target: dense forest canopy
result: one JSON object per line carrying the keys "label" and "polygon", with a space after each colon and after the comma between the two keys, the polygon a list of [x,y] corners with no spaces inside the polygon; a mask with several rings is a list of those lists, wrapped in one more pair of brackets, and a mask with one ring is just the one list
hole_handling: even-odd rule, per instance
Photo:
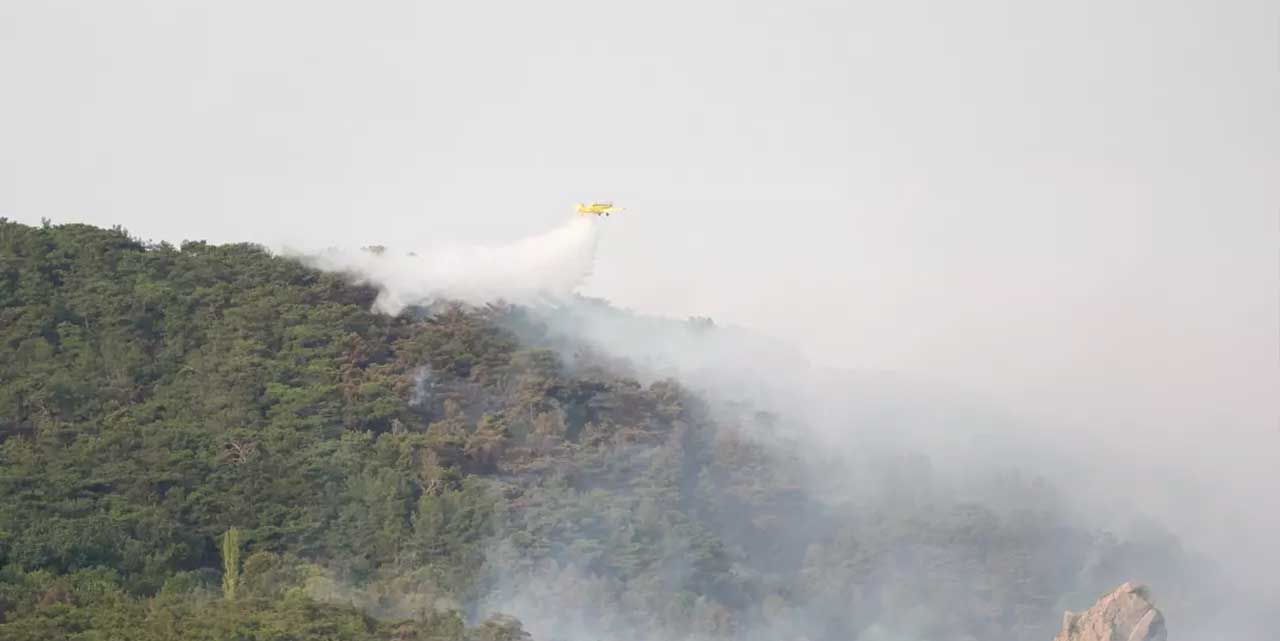
{"label": "dense forest canopy", "polygon": [[674,380],[642,380],[606,354],[568,350],[540,311],[501,305],[418,308],[394,317],[369,311],[377,292],[249,245],[145,244],[123,231],[72,225],[31,227],[0,220],[0,638],[14,641],[68,639],[443,639],[573,641],[664,639],[1049,639],[1065,605],[1078,605],[1133,574],[1157,583],[1157,593],[1176,606],[1192,597],[1177,578],[1191,563],[1170,537],[1128,541],[1073,525],[1055,512],[1055,492],[1030,475],[1001,476],[1009,502],[999,509],[950,496],[908,458],[883,467],[877,491],[844,503],[814,493],[794,455],[751,437],[777,418],[764,412],[727,410]]}

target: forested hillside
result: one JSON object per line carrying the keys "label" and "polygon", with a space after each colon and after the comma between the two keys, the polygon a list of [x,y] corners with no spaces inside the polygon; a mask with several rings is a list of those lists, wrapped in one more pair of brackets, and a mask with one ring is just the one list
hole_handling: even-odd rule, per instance
{"label": "forested hillside", "polygon": [[9,641],[72,639],[444,639],[507,640],[535,632],[539,640],[805,638],[1048,639],[1057,628],[1066,597],[1099,593],[1138,568],[1171,574],[1181,559],[1174,542],[1128,543],[1076,527],[1053,513],[1052,493],[1030,478],[1008,477],[1014,506],[999,510],[925,491],[908,468],[888,465],[886,491],[855,505],[818,500],[784,456],[746,436],[741,420],[767,429],[768,415],[722,413],[675,381],[637,382],[619,365],[585,351],[568,364],[562,346],[541,340],[540,317],[520,308],[447,306],[390,317],[369,312],[376,292],[248,245],[145,244],[123,232],[78,225],[31,227],[0,221],[0,638]]}

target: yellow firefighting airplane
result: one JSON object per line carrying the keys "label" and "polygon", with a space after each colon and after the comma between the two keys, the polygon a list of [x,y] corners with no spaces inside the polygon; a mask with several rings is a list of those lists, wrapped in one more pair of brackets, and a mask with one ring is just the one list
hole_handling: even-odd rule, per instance
{"label": "yellow firefighting airplane", "polygon": [[607,216],[615,212],[622,211],[622,209],[614,207],[612,202],[593,202],[588,204],[578,203],[575,210],[581,215],[594,215],[598,216],[602,215]]}

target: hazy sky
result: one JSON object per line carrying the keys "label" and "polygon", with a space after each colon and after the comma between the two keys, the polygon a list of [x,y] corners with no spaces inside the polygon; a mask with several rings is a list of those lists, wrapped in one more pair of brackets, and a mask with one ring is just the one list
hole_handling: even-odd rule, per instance
{"label": "hazy sky", "polygon": [[1206,434],[1280,437],[1280,178],[1280,4],[1270,0],[1202,1],[752,2],[246,2],[5,0],[0,9],[0,214],[19,220],[121,224],[143,238],[332,245],[506,242],[554,228],[577,200],[614,199],[630,211],[607,222],[588,292],[649,313],[706,316],[788,337],[819,362],[901,371],[964,384],[1073,421],[1137,421],[1195,446]]}

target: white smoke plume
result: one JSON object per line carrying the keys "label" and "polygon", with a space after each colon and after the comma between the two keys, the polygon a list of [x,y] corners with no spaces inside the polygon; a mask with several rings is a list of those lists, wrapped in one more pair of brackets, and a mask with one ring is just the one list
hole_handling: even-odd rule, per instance
{"label": "white smoke plume", "polygon": [[[556,347],[571,368],[581,349],[625,360],[639,381],[671,376],[712,401],[713,410],[768,415],[760,430],[749,420],[726,419],[744,434],[821,473],[795,476],[821,506],[869,505],[889,495],[900,501],[974,503],[1004,516],[1038,501],[1057,520],[1085,532],[1106,532],[1127,543],[1172,539],[1199,558],[1210,559],[1231,580],[1193,576],[1199,565],[1149,577],[1159,593],[1184,600],[1167,608],[1185,629],[1255,625],[1257,604],[1275,603],[1276,581],[1265,560],[1274,559],[1274,515],[1263,509],[1270,485],[1243,486],[1243,465],[1205,460],[1188,462],[1152,454],[1163,442],[1133,430],[1111,430],[1098,434],[1064,421],[1035,420],[1000,403],[942,385],[880,372],[834,371],[809,363],[799,352],[751,332],[697,318],[685,321],[634,314],[603,302],[571,295],[591,275],[599,230],[594,219],[577,219],[549,232],[504,245],[441,248],[416,254],[375,248],[293,255],[318,269],[343,273],[379,289],[374,311],[396,315],[406,307],[451,299],[477,305],[499,300],[526,305],[555,302],[531,311],[529,343]],[[537,638],[589,641],[608,637],[606,627],[634,605],[607,600],[610,575],[592,574],[570,553],[543,573],[500,577],[498,588],[477,604],[479,611],[515,614]],[[938,604],[921,595],[910,612],[889,607],[857,637],[861,641],[920,638],[910,623]],[[1185,601],[1194,585],[1217,585],[1237,603],[1231,607]],[[415,372],[411,402],[418,405],[431,397],[432,375],[426,366]],[[1086,567],[1079,578],[1063,579],[1062,591],[1104,589]],[[1022,474],[1043,481],[1044,495],[1025,496],[1023,484],[1005,482]],[[910,581],[895,578],[875,587],[892,591],[914,589]],[[635,638],[680,638],[650,630]],[[486,551],[495,558],[512,553],[499,545]],[[806,633],[779,624],[779,636]],[[774,630],[757,630],[760,639]]]}
{"label": "white smoke plume", "polygon": [[500,300],[514,303],[527,304],[568,296],[590,275],[599,231],[593,219],[578,218],[549,232],[497,246],[444,246],[418,253],[390,250],[379,247],[359,249],[332,249],[307,256],[291,249],[285,252],[316,268],[349,274],[358,281],[378,287],[379,295],[373,307],[377,311],[394,315],[411,305],[426,305],[439,300],[450,300],[478,304]]}

